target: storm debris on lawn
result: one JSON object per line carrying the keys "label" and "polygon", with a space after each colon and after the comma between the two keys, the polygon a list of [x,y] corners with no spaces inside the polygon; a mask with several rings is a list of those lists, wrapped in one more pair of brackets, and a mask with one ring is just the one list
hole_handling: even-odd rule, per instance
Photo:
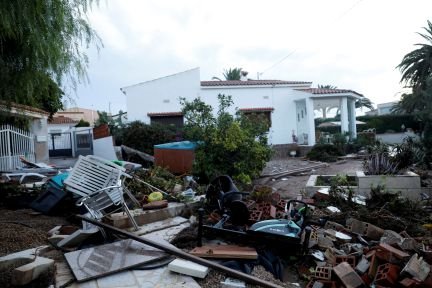
{"label": "storm debris on lawn", "polygon": [[[309,244],[309,252],[298,270],[302,277],[309,280],[307,288],[318,287],[348,287],[415,287],[432,287],[431,265],[432,261],[431,245],[432,241],[431,234],[422,225],[426,223],[432,223],[431,215],[424,208],[421,203],[402,198],[395,194],[386,193],[379,189],[372,189],[371,195],[367,200],[365,206],[356,204],[337,191],[330,191],[328,199],[318,201],[311,214],[311,222],[317,224],[311,226],[313,230]],[[331,205],[337,209],[328,209]]]}

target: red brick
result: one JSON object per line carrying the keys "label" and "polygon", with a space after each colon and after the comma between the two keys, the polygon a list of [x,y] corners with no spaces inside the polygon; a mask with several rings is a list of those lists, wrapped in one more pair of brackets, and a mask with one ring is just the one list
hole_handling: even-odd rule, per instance
{"label": "red brick", "polygon": [[322,267],[317,267],[315,268],[314,277],[320,279],[329,280],[331,279],[332,267],[324,266]]}
{"label": "red brick", "polygon": [[399,266],[393,264],[387,263],[379,266],[378,267],[374,282],[379,285],[394,287],[398,277],[400,270]]}
{"label": "red brick", "polygon": [[398,258],[404,260],[410,257],[410,255],[403,251],[395,248],[385,243],[380,243],[379,246],[381,248],[392,253],[393,254]]}
{"label": "red brick", "polygon": [[409,287],[414,287],[418,286],[418,282],[410,278],[405,278],[399,282],[400,285],[404,287],[411,288]]}

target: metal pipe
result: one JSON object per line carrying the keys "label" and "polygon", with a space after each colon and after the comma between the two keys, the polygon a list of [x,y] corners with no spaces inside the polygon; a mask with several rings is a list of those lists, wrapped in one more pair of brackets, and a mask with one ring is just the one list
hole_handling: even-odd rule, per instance
{"label": "metal pipe", "polygon": [[179,249],[173,248],[157,242],[155,242],[149,239],[142,238],[136,235],[122,230],[107,224],[79,215],[77,215],[78,218],[85,221],[95,225],[103,228],[113,233],[121,235],[134,240],[141,243],[154,247],[186,260],[209,267],[224,273],[232,277],[242,280],[251,284],[259,285],[263,287],[276,288],[281,288],[281,286],[262,280],[258,278],[238,271],[208,260],[189,254]]}

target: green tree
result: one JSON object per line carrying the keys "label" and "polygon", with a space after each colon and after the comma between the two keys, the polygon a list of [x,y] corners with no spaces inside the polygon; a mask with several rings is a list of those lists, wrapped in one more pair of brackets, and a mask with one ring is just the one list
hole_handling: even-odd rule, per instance
{"label": "green tree", "polygon": [[423,136],[422,140],[426,150],[427,163],[432,159],[432,23],[427,21],[428,27],[424,27],[426,34],[417,33],[429,43],[425,44],[415,44],[420,47],[412,51],[405,55],[398,67],[402,74],[401,81],[412,88],[412,93],[403,94],[400,101],[393,107],[393,112],[398,113],[405,113],[415,115],[423,124]]}
{"label": "green tree", "polygon": [[159,144],[176,141],[175,140],[177,133],[176,128],[168,125],[155,124],[149,125],[144,123],[140,121],[134,121],[125,126],[125,128],[121,129],[123,138],[121,143],[127,146],[149,154],[153,155],[154,145]]}
{"label": "green tree", "polygon": [[420,47],[412,51],[405,55],[401,62],[397,67],[402,73],[401,82],[403,82],[409,86],[413,87],[413,92],[418,92],[415,90],[424,90],[426,83],[428,79],[432,74],[432,23],[429,21],[427,21],[428,27],[423,28],[427,34],[417,33],[426,40],[427,44],[415,44]]}
{"label": "green tree", "polygon": [[8,104],[12,102],[34,106],[46,110],[52,114],[62,107],[61,99],[64,94],[61,88],[64,81],[68,81],[74,88],[79,81],[86,80],[86,69],[88,61],[83,49],[93,43],[100,43],[97,35],[87,22],[86,13],[94,1],[90,0],[35,0],[31,1],[21,0],[8,1],[2,0],[0,6],[0,98]]}
{"label": "green tree", "polygon": [[258,119],[255,117],[248,117],[240,112],[235,115],[231,115],[228,110],[233,104],[231,96],[218,95],[219,103],[219,108],[214,116],[212,107],[198,98],[190,102],[185,99],[181,99],[181,103],[183,107],[182,111],[185,118],[185,124],[184,131],[185,139],[196,141],[198,146],[195,152],[195,156],[194,173],[198,174],[205,182],[217,176],[226,174],[231,176],[237,181],[244,184],[250,184],[253,178],[258,177],[269,158],[272,150],[268,147],[266,133],[268,130],[268,123],[262,119]]}

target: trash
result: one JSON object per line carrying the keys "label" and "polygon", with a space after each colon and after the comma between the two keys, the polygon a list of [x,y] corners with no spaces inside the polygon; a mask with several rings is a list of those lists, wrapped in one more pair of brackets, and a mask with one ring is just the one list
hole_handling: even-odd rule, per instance
{"label": "trash", "polygon": [[405,272],[411,275],[416,280],[421,281],[419,282],[424,281],[427,277],[430,271],[430,267],[429,264],[424,261],[421,257],[419,258],[417,253],[410,258],[410,259],[404,268],[403,267],[402,273]]}
{"label": "trash", "polygon": [[168,269],[171,271],[199,278],[205,278],[209,270],[209,268],[205,266],[189,261],[181,259],[175,259],[175,260],[168,264]]}
{"label": "trash", "polygon": [[227,277],[223,282],[220,282],[221,286],[221,288],[246,288],[246,283],[243,281]]}
{"label": "trash", "polygon": [[341,210],[338,208],[333,206],[330,206],[326,207],[326,210],[331,213],[341,213]]}

